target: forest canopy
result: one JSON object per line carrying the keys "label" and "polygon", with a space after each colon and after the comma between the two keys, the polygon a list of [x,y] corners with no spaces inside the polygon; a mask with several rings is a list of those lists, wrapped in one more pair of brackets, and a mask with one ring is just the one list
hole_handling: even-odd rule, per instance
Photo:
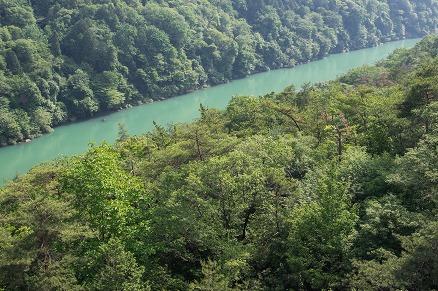
{"label": "forest canopy", "polygon": [[376,45],[383,42],[404,38],[419,37],[436,31],[438,20],[438,2],[434,0],[404,0],[400,1],[378,0],[282,0],[238,0],[155,1],[125,0],[1,0],[0,5],[0,146],[23,141],[53,130],[54,126],[67,122],[90,117],[98,113],[170,97],[270,69],[289,67],[334,53]]}
{"label": "forest canopy", "polygon": [[0,289],[9,290],[349,290],[438,290],[438,243],[437,206],[438,136],[438,36],[427,36],[412,49],[398,49],[387,59],[374,66],[365,66],[352,70],[334,81],[306,85],[298,91],[292,86],[280,93],[257,97],[235,96],[224,111],[200,106],[201,117],[191,123],[181,123],[164,127],[157,125],[153,131],[137,136],[128,136],[122,125],[116,144],[91,145],[86,154],[61,159],[34,167],[29,173],[6,183],[0,190]]}

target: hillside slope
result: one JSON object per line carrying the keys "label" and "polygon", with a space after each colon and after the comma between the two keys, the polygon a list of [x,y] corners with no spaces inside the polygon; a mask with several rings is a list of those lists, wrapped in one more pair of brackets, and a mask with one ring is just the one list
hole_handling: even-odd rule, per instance
{"label": "hillside slope", "polygon": [[93,145],[85,154],[40,165],[0,189],[0,289],[9,290],[344,290],[438,290],[437,271],[438,211],[438,37],[428,36],[410,50],[400,49],[377,66],[357,68],[335,81],[305,86],[297,93],[292,86],[281,93],[257,97],[238,96],[233,98],[225,111],[200,107],[201,117],[193,123],[177,124],[164,128],[157,125],[153,131],[140,136],[127,136],[122,127],[116,145]]}
{"label": "hillside slope", "polygon": [[114,110],[127,106],[170,97],[265,70],[291,66],[323,57],[330,53],[376,45],[382,42],[408,37],[418,37],[436,31],[438,20],[438,0],[397,1],[377,0],[320,0],[316,1],[268,0],[261,1],[239,0],[196,1],[82,0],[2,0],[0,7],[0,145],[12,144],[51,131],[53,127],[64,122],[92,116],[98,112]]}

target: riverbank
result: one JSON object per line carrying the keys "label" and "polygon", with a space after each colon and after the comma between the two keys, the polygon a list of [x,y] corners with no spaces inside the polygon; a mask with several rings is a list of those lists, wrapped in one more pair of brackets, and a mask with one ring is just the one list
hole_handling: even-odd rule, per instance
{"label": "riverbank", "polygon": [[[69,156],[81,153],[86,149],[89,142],[95,142],[99,143],[104,140],[111,143],[117,138],[118,124],[123,123],[127,129],[129,134],[140,134],[153,129],[153,120],[161,125],[179,122],[188,122],[199,116],[199,104],[209,107],[225,108],[233,95],[262,95],[272,92],[280,92],[286,87],[292,84],[298,87],[307,82],[321,82],[333,79],[352,68],[362,65],[374,63],[384,58],[395,49],[402,47],[412,47],[421,39],[412,39],[387,43],[381,46],[328,56],[327,58],[288,69],[273,70],[205,89],[146,105],[138,106],[104,115],[97,118],[61,126],[56,128],[54,132],[47,134],[29,143],[0,148],[0,159],[1,163],[0,174],[1,184],[4,179],[12,179],[16,173],[21,174],[27,172],[32,166],[64,155]],[[106,122],[101,122],[101,118],[105,118]]]}

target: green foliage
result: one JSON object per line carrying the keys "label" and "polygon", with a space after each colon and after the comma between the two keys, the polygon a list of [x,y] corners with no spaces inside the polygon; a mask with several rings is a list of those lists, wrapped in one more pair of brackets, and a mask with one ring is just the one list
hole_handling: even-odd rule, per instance
{"label": "green foliage", "polygon": [[74,290],[81,290],[75,277],[73,265],[69,264],[71,251],[70,247],[90,235],[89,229],[78,220],[77,213],[71,203],[70,196],[60,190],[58,178],[64,170],[62,163],[41,165],[32,169],[30,173],[12,182],[8,183],[6,188],[2,189],[0,201],[2,210],[2,218],[0,227],[2,234],[1,248],[2,252],[0,265],[1,273],[0,278],[1,286],[9,290],[29,288],[35,290],[40,290],[64,288]]}
{"label": "green foliage", "polygon": [[96,97],[99,102],[100,107],[108,109],[120,108],[123,104],[125,100],[125,94],[119,91],[123,85],[122,76],[114,71],[104,71],[104,72],[96,76],[92,86],[96,87],[94,90]]}
{"label": "green foliage", "polygon": [[[145,198],[141,189],[141,182],[136,178],[131,176],[122,169],[120,163],[120,154],[105,143],[100,146],[92,146],[86,155],[82,157],[77,157],[72,160],[62,180],[64,190],[74,195],[74,204],[81,209],[81,212],[91,225],[99,234],[100,240],[107,240],[112,237],[117,236],[131,235],[130,227],[138,227],[133,224],[136,219],[139,209],[135,205]],[[87,176],[87,180],[83,179]]]}
{"label": "green foliage", "polygon": [[97,266],[94,267],[97,271],[92,283],[86,288],[90,290],[136,290],[140,291],[145,290],[150,290],[147,284],[142,283],[142,276],[144,271],[144,267],[138,266],[133,254],[125,250],[122,243],[116,239],[110,239],[107,244],[101,245],[99,248],[99,252],[94,262]]}
{"label": "green foliage", "polygon": [[[0,290],[317,290],[339,289],[376,290],[437,290],[437,169],[438,165],[437,36],[428,36],[411,50],[399,50],[378,66],[358,68],[332,82],[306,85],[297,93],[292,85],[280,93],[257,97],[235,96],[224,111],[200,107],[201,116],[194,122],[155,127],[151,132],[138,136],[129,136],[121,124],[116,145],[91,145],[85,154],[40,165],[0,187]],[[132,101],[142,101],[143,96],[166,96],[250,72],[268,65],[285,66],[301,59],[325,55],[331,45],[348,43],[355,47],[392,37],[402,30],[406,36],[419,28],[408,25],[403,15],[427,14],[421,0],[413,6],[407,0],[398,3],[325,1],[308,2],[286,1],[198,1],[198,5],[185,1],[162,2],[116,1],[55,1],[31,1],[47,32],[60,42],[61,55],[45,58],[49,42],[33,32],[33,38],[23,37],[36,29],[35,19],[2,27],[0,49],[0,94],[0,144],[12,143],[51,130],[52,125],[77,117],[87,117],[102,109],[114,109]],[[7,13],[32,11],[26,1],[7,0],[0,3]],[[291,59],[292,51],[282,52],[282,46],[303,48],[297,59]],[[99,52],[99,58],[78,50],[78,44]],[[10,21],[0,9],[0,21]],[[320,30],[326,22],[336,28]],[[235,65],[236,60],[246,60],[247,64]],[[261,32],[252,36],[251,31],[257,28]],[[342,28],[343,21],[351,26]]]}
{"label": "green foliage", "polygon": [[431,135],[426,135],[418,144],[417,148],[409,149],[405,155],[396,159],[396,169],[393,174],[389,175],[388,180],[397,187],[407,203],[407,206],[416,210],[425,209],[435,209],[438,202],[437,190],[435,184],[437,180],[436,170],[438,166],[437,138],[436,133]]}
{"label": "green foliage", "polygon": [[310,288],[314,289],[331,288],[340,289],[344,284],[345,277],[349,270],[349,259],[355,234],[354,227],[358,218],[355,209],[351,204],[345,185],[337,180],[335,169],[329,169],[328,173],[317,181],[315,192],[316,196],[314,201],[302,204],[294,209],[291,215],[291,230],[289,237],[288,261],[292,274],[292,287],[297,288]]}
{"label": "green foliage", "polygon": [[209,260],[206,262],[201,262],[202,270],[204,277],[200,282],[195,282],[191,284],[189,290],[200,290],[204,291],[215,290],[233,290],[229,286],[229,279],[221,273],[221,269],[216,262]]}
{"label": "green foliage", "polygon": [[[405,288],[432,289],[436,288],[438,284],[434,274],[437,270],[438,264],[436,253],[437,231],[437,225],[436,220],[431,222],[411,236],[403,238],[402,241],[405,251],[397,263],[399,267],[396,272],[396,279],[400,281]],[[424,266],[429,266],[426,268],[422,267]]]}
{"label": "green foliage", "polygon": [[[22,94],[11,90],[4,94],[12,106],[4,118],[22,124],[19,135],[13,130],[3,130],[0,134],[1,144],[11,144],[37,136],[58,124],[92,116],[97,112],[111,111],[127,105],[136,105],[150,99],[160,100],[193,91],[206,86],[219,84],[265,70],[293,66],[334,53],[378,45],[383,42],[410,37],[416,37],[435,32],[437,20],[437,2],[428,0],[395,2],[379,0],[367,1],[358,0],[324,1],[235,1],[120,1],[72,1],[58,0],[42,1],[4,0],[0,5],[0,69],[6,77],[5,84],[10,86],[20,80],[30,80],[27,87],[36,85],[39,92],[33,91],[30,95],[30,108]],[[406,74],[390,68],[386,70],[378,69],[366,73],[358,80],[352,75],[347,79],[367,85],[376,84],[383,86],[392,82],[391,76]],[[41,126],[24,122],[11,112],[16,109],[25,111],[28,118],[34,116],[35,104],[51,115],[51,122]],[[75,87],[73,79],[78,78],[78,69],[87,75],[86,86]],[[416,66],[416,61],[411,57],[403,62],[406,67]],[[427,53],[436,55],[436,50],[430,49]],[[434,39],[425,42],[430,47]],[[14,128],[10,121],[7,128]]]}

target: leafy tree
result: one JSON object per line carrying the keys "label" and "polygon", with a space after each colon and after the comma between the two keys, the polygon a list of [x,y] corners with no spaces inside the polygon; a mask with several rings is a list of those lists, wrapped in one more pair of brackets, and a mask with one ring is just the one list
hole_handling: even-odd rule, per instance
{"label": "leafy tree", "polygon": [[205,262],[201,262],[202,269],[204,277],[200,282],[196,282],[191,284],[189,290],[233,290],[229,287],[230,283],[229,280],[225,275],[221,274],[221,270],[217,263],[213,261],[209,260]]}
{"label": "leafy tree", "polygon": [[116,141],[117,143],[121,143],[127,141],[129,137],[128,133],[124,124],[120,123],[118,125],[119,130],[118,135],[118,137]]}
{"label": "leafy tree", "polygon": [[69,31],[64,38],[61,47],[64,52],[78,62],[86,62],[93,66],[93,67],[98,73],[106,70],[110,70],[117,64],[117,57],[115,47],[109,42],[110,38],[110,34],[106,26],[102,26],[99,27],[97,23],[88,18],[81,19],[71,27]]}
{"label": "leafy tree", "polygon": [[328,173],[318,180],[315,190],[316,200],[309,202],[304,202],[293,210],[291,221],[291,230],[289,237],[288,261],[290,265],[292,276],[292,287],[297,288],[341,288],[350,268],[349,259],[353,240],[355,236],[354,227],[358,218],[355,210],[352,206],[345,187],[342,182],[337,181],[335,169],[330,169]]}
{"label": "leafy tree", "polygon": [[22,69],[19,61],[17,56],[13,50],[8,50],[6,53],[6,60],[7,68],[14,74],[20,74],[22,71]]}
{"label": "leafy tree", "polygon": [[[141,183],[136,178],[131,176],[121,168],[120,159],[120,154],[105,143],[100,146],[92,146],[85,156],[73,159],[63,178],[63,188],[74,196],[74,204],[84,216],[91,227],[99,233],[99,240],[106,241],[113,237],[131,237],[133,238],[141,233],[141,226],[137,229],[135,223],[138,212],[143,207],[148,207],[144,204],[140,208],[135,205],[142,199],[147,199],[144,196],[140,187]],[[135,240],[130,242],[134,244]]]}
{"label": "leafy tree", "polygon": [[1,10],[0,16],[1,22],[3,26],[7,26],[11,25],[19,27],[24,27],[27,25],[31,25],[36,22],[35,18],[33,14],[32,7],[25,1],[21,1],[7,0],[2,2],[0,5],[0,12]]}
{"label": "leafy tree", "polygon": [[395,270],[395,277],[405,288],[420,289],[432,289],[437,287],[438,283],[434,275],[437,269],[436,244],[437,239],[436,226],[436,221],[431,221],[423,228],[411,236],[406,237],[402,239],[405,252],[397,263],[399,267]]}
{"label": "leafy tree", "polygon": [[90,82],[88,74],[80,69],[77,69],[74,74],[70,75],[67,81],[66,91],[62,93],[61,100],[63,100],[67,106],[67,109],[73,111],[77,115],[85,117],[91,115],[98,110],[98,105],[94,98],[94,93],[90,87]]}
{"label": "leafy tree", "polygon": [[165,7],[152,3],[148,3],[144,8],[142,12],[147,20],[149,22],[153,25],[166,33],[169,37],[170,42],[174,45],[176,49],[180,49],[187,43],[189,35],[189,27],[185,20],[183,16],[180,15],[176,9]]}
{"label": "leafy tree", "polygon": [[89,286],[90,289],[95,290],[150,290],[149,286],[141,280],[144,271],[144,267],[138,265],[133,254],[128,251],[126,251],[121,241],[116,239],[110,239],[107,243],[100,246],[98,255],[94,262],[97,272]]}
{"label": "leafy tree", "polygon": [[32,119],[35,127],[34,132],[41,132],[45,133],[53,131],[51,127],[52,123],[52,116],[50,112],[46,111],[41,107],[39,107],[33,112]]}
{"label": "leafy tree", "polygon": [[39,106],[43,105],[44,99],[35,83],[31,79],[26,76],[20,77],[17,76],[9,79],[11,87],[11,107],[16,108],[22,108],[28,111],[35,110]]}
{"label": "leafy tree", "polygon": [[407,208],[415,210],[432,209],[436,207],[437,199],[437,190],[435,185],[436,177],[437,158],[436,143],[437,141],[436,134],[428,135],[418,144],[418,147],[411,149],[402,157],[396,158],[396,167],[393,174],[388,177],[389,182],[393,184],[398,188],[398,192],[403,195]]}
{"label": "leafy tree", "polygon": [[73,290],[80,290],[79,286],[74,274],[70,247],[90,234],[87,229],[76,217],[77,213],[72,206],[69,196],[61,191],[57,178],[63,171],[62,163],[43,165],[33,168],[31,172],[13,182],[8,183],[6,188],[2,189],[0,201],[2,208],[2,219],[1,223],[2,239],[1,247],[5,252],[0,263],[0,286],[9,289],[28,289],[39,290],[65,288]]}
{"label": "leafy tree", "polygon": [[119,107],[124,103],[125,99],[125,94],[119,91],[119,86],[122,82],[122,76],[112,71],[104,71],[104,72],[96,76],[92,86],[96,87],[94,90],[96,97],[100,102],[101,108],[108,109],[113,109]]}
{"label": "leafy tree", "polygon": [[10,112],[6,109],[0,109],[0,134],[1,132],[0,144],[4,146],[9,144],[12,142],[10,141],[22,140],[23,136],[21,132],[21,128],[19,124],[15,119],[15,118],[14,114]]}
{"label": "leafy tree", "polygon": [[[438,101],[438,94],[437,79],[438,73],[436,70],[436,64],[438,64],[438,59],[435,59],[425,62],[420,69],[416,71],[416,77],[411,82],[410,91],[404,104],[403,105],[403,111],[408,114],[410,113],[421,112],[425,106],[427,106],[432,102]],[[426,133],[430,132],[430,122],[428,119],[420,118],[423,116],[416,116],[423,125]]]}

